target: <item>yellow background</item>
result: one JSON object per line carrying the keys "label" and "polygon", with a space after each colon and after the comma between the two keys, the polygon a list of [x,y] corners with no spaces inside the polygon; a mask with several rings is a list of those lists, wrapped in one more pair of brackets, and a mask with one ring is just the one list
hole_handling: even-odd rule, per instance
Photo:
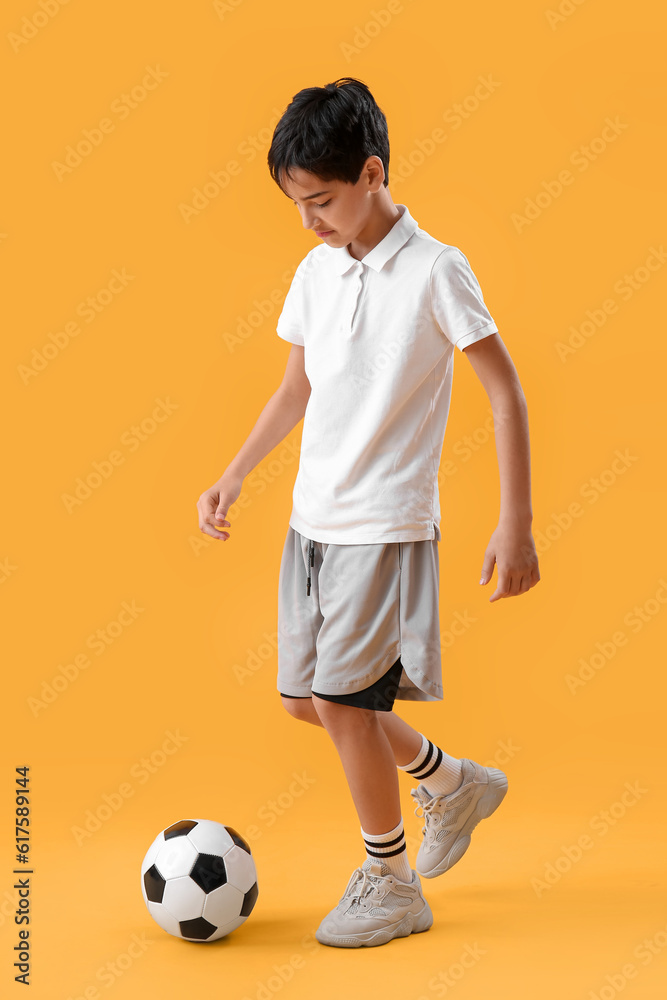
{"label": "yellow background", "polygon": [[[0,222],[4,281],[2,599],[4,649],[0,970],[2,996],[24,995],[14,980],[14,767],[31,768],[33,998],[262,997],[477,998],[663,996],[667,973],[664,849],[665,546],[664,267],[650,254],[665,241],[665,23],[655,4],[608,2],[558,3],[442,4],[432,0],[373,5],[252,2],[183,4],[70,2],[45,17],[38,1],[3,5],[3,204]],[[366,854],[340,762],[324,730],[295,722],[281,707],[275,686],[278,571],[297,466],[300,426],[261,463],[232,512],[231,542],[219,545],[199,533],[195,503],[231,461],[281,378],[289,351],[274,327],[292,272],[314,241],[267,171],[266,154],[277,118],[298,90],[348,75],[364,79],[387,116],[391,142],[390,191],[428,233],[466,253],[520,376],[529,406],[534,518],[542,581],[525,596],[488,603],[497,580],[478,586],[483,554],[498,515],[498,474],[487,397],[464,356],[456,354],[452,407],[442,458],[457,469],[441,479],[441,614],[445,700],[434,705],[398,704],[399,714],[452,754],[503,766],[511,784],[501,811],[476,831],[466,858],[442,879],[422,881],[436,920],[428,933],[357,951],[316,946],[312,934]],[[260,831],[251,842],[259,873],[259,899],[249,921],[226,939],[206,947],[172,939],[150,919],[139,890],[140,861],[159,830],[188,815]],[[182,206],[231,160],[240,165],[206,206],[186,222]],[[57,162],[105,117],[114,125],[79,163],[58,177]],[[65,498],[113,452],[118,462],[87,498],[68,510]],[[611,298],[616,309],[562,361],[558,348]],[[75,831],[123,786],[130,791],[98,830],[78,843]],[[568,168],[573,179],[521,229],[514,220]],[[421,836],[406,774],[399,774],[411,863]],[[601,136],[607,117],[626,126],[581,170],[579,149]],[[164,75],[127,113],[118,104],[153,68]],[[458,611],[476,622],[451,644],[446,630]],[[104,306],[90,323],[76,310],[90,295]],[[119,294],[105,296],[114,269],[132,276]],[[89,662],[66,684],[61,670],[83,653]],[[566,681],[582,669],[581,659],[597,664],[573,692]],[[447,137],[420,158],[416,153],[438,127]],[[485,99],[473,99],[480,80],[491,76],[497,85]],[[295,771],[312,784],[287,803]],[[113,640],[99,653],[87,643],[100,628]],[[170,401],[170,415],[151,424],[158,399]],[[169,732],[181,735],[176,753],[160,750]],[[479,444],[467,461],[460,452],[467,434]],[[118,626],[124,602],[142,610]],[[460,128],[447,112],[468,101]],[[80,332],[48,347],[75,320]],[[55,699],[36,707],[58,678]],[[47,363],[25,375],[47,346]]]}

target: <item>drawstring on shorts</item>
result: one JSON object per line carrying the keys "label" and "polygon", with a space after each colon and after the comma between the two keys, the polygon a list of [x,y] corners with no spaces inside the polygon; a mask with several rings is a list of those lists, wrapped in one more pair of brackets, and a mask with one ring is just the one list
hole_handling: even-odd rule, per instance
{"label": "drawstring on shorts", "polygon": [[311,582],[310,567],[314,567],[314,541],[309,539],[308,566],[307,589],[307,596],[310,595]]}

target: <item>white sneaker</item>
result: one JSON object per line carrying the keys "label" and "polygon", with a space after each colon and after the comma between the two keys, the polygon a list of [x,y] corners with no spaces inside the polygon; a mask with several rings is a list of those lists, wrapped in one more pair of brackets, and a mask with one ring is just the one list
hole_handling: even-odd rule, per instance
{"label": "white sneaker", "polygon": [[424,877],[433,878],[450,869],[463,855],[469,846],[472,832],[480,820],[491,815],[503,800],[508,786],[507,776],[500,769],[488,768],[462,757],[462,783],[456,790],[446,795],[438,794],[431,796],[422,783],[409,793],[418,803],[415,812],[418,817],[421,807],[424,824],[422,831],[424,838],[418,852],[415,865],[417,872]]}
{"label": "white sneaker", "polygon": [[429,905],[422,895],[420,879],[416,871],[412,870],[412,881],[408,883],[398,880],[383,861],[373,861],[366,859],[362,866],[355,869],[338,904],[322,921],[315,934],[316,939],[323,944],[340,947],[376,946],[386,943],[392,939],[428,930],[433,922],[433,915]]}

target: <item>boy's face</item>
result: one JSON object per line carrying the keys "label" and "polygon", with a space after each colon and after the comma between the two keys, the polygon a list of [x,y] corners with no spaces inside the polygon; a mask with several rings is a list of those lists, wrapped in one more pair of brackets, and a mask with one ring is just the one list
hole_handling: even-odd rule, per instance
{"label": "boy's face", "polygon": [[[295,167],[291,169],[292,179],[283,176],[282,190],[296,205],[301,214],[304,228],[311,230],[328,245],[336,247],[346,246],[357,238],[367,225],[373,208],[373,199],[370,195],[382,185],[383,171],[380,157],[371,157],[367,162],[356,184],[337,181],[326,181],[303,169]],[[380,166],[379,174],[377,168],[376,159]]]}

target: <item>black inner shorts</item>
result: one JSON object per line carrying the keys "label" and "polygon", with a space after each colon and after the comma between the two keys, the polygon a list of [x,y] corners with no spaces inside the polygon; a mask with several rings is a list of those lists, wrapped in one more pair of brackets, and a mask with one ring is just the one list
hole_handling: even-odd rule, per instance
{"label": "black inner shorts", "polygon": [[[396,697],[402,673],[403,667],[400,656],[383,676],[370,686],[360,691],[345,695],[322,694],[312,691],[316,696],[325,700],[377,711],[391,711]],[[311,697],[286,695],[281,693],[281,697]]]}

